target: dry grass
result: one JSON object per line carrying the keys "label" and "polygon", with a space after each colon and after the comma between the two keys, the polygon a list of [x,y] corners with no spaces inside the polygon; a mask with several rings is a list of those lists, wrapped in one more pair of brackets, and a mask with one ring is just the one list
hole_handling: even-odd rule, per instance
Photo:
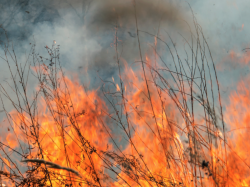
{"label": "dry grass", "polygon": [[[227,164],[227,152],[229,148],[226,142],[225,129],[218,81],[215,67],[210,50],[201,28],[194,18],[195,33],[190,33],[190,40],[183,38],[186,42],[185,46],[186,58],[181,58],[175,45],[170,36],[170,42],[166,42],[159,36],[144,32],[137,28],[137,36],[139,48],[141,44],[140,37],[142,33],[154,38],[160,43],[165,46],[172,59],[169,63],[158,53],[156,45],[151,47],[156,61],[152,60],[152,56],[147,58],[140,52],[140,60],[134,63],[137,67],[134,71],[122,63],[117,49],[119,40],[115,40],[117,68],[118,66],[119,83],[104,80],[101,89],[103,95],[94,98],[87,94],[82,109],[75,100],[74,95],[77,91],[72,88],[71,82],[65,75],[60,63],[59,52],[59,46],[46,47],[48,58],[40,57],[35,50],[35,45],[31,46],[29,57],[25,63],[19,63],[12,45],[1,43],[6,56],[1,57],[8,64],[11,80],[9,87],[15,95],[15,99],[11,97],[6,88],[1,84],[1,99],[8,124],[4,123],[11,130],[6,132],[14,137],[16,145],[12,146],[9,141],[1,140],[0,155],[2,166],[0,174],[0,183],[17,186],[206,186],[208,181],[214,186],[229,186],[235,183]],[[93,137],[85,133],[86,128],[91,127],[86,124],[94,122],[96,134],[103,137],[95,137],[98,143],[92,142]],[[28,87],[29,79],[35,79],[39,84],[32,97]],[[99,108],[94,104],[95,99],[99,101],[102,97],[106,102]],[[14,110],[10,113],[5,106],[6,99],[12,104]],[[56,137],[50,137],[50,132],[46,128],[45,121],[49,123],[48,129],[55,130]],[[57,154],[50,155],[45,145],[51,145]],[[42,116],[40,107],[45,107],[46,118]],[[107,148],[100,147],[104,141],[108,143]],[[79,90],[83,89],[79,84],[75,83]],[[83,122],[79,120],[79,116],[83,118]],[[77,159],[72,161],[72,155]],[[21,159],[26,164],[20,164]],[[50,143],[44,144],[45,140]],[[117,27],[116,32],[120,32]]]}

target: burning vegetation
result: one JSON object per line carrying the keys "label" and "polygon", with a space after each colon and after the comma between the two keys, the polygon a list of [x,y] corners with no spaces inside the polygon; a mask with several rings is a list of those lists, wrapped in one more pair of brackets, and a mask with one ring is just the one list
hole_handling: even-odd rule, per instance
{"label": "burning vegetation", "polygon": [[[98,90],[88,90],[82,86],[76,74],[70,72],[66,75],[60,63],[59,45],[54,44],[50,47],[45,47],[48,53],[48,58],[40,56],[35,50],[35,45],[31,45],[31,51],[26,62],[20,64],[12,47],[7,43],[2,45],[5,55],[1,58],[5,60],[9,68],[11,79],[8,83],[11,93],[2,84],[0,97],[6,117],[1,123],[0,152],[1,167],[0,172],[0,186],[101,186],[105,187],[128,186],[155,187],[168,186],[209,186],[213,187],[240,186],[246,186],[250,185],[248,150],[248,131],[249,90],[248,85],[243,84],[238,88],[242,90],[242,94],[232,93],[224,115],[220,94],[220,89],[214,62],[208,45],[201,28],[194,19],[195,32],[190,34],[189,39],[184,38],[186,57],[181,59],[175,44],[169,35],[169,43],[157,35],[144,32],[155,40],[150,52],[145,54],[140,49],[141,44],[140,37],[141,31],[137,28],[135,37],[139,46],[139,58],[131,65],[121,58],[117,49],[119,42],[116,27],[114,47],[116,51],[116,58],[118,79],[103,80]],[[171,62],[164,59],[157,49],[157,45],[163,45],[171,58]],[[35,91],[31,94],[28,81],[35,78],[37,82]],[[13,111],[7,111],[5,103],[6,99],[13,105]]]}

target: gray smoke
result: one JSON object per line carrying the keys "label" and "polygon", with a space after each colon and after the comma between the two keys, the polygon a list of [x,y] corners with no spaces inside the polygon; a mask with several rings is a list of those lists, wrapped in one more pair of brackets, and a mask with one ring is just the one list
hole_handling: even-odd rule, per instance
{"label": "gray smoke", "polygon": [[[119,45],[123,44],[123,56],[128,61],[134,61],[138,52],[136,29],[135,26],[135,10],[133,0],[70,0],[35,1],[25,0],[5,0],[2,4],[0,15],[0,22],[7,31],[10,39],[14,42],[16,50],[20,47],[20,55],[29,49],[29,43],[35,41],[37,45],[37,50],[43,55],[45,45],[50,45],[55,39],[61,46],[61,51],[63,62],[65,68],[75,70],[79,68],[87,66],[90,68],[111,70],[114,65],[113,58],[114,54],[114,49],[109,47],[114,41],[115,28],[118,23],[118,37],[121,41]],[[167,0],[149,1],[151,0],[136,0],[136,12],[139,29],[154,34],[163,34],[158,31],[164,29],[170,32],[183,30],[186,26],[187,16],[184,9],[178,3]],[[146,35],[141,37],[142,42],[148,42],[153,38]],[[145,45],[143,51],[147,50],[149,46]],[[105,75],[112,73],[109,71],[104,73]],[[0,39],[4,40],[2,33]]]}
{"label": "gray smoke", "polygon": [[[138,29],[163,38],[168,39],[166,31],[171,34],[178,32],[182,33],[187,31],[187,22],[191,21],[190,16],[188,16],[183,7],[178,3],[169,1],[161,1],[139,0],[134,1],[130,0],[111,0],[101,1],[99,0],[94,2],[89,12],[90,12],[88,22],[88,32],[91,36],[93,38],[104,46],[98,53],[94,53],[94,61],[93,66],[102,69],[106,67],[111,67],[116,66],[115,59],[115,52],[114,48],[110,48],[110,44],[114,43],[115,33],[115,28],[117,28],[117,36],[120,41],[119,43],[118,52],[126,61],[131,62],[138,60],[139,52],[137,36],[136,19],[138,23]],[[150,48],[149,43],[154,43],[154,37],[153,37],[140,31],[140,39],[143,44],[141,49],[144,55]]]}
{"label": "gray smoke", "polygon": [[[99,76],[103,79],[117,78],[116,52],[114,47],[115,30],[117,26],[118,50],[119,56],[130,64],[139,59],[138,41],[135,20],[135,6],[132,0],[45,0],[41,1],[21,0],[2,0],[0,6],[0,24],[7,32],[8,38],[13,44],[19,63],[25,62],[30,49],[30,43],[36,43],[36,52],[43,56],[48,56],[45,46],[51,46],[54,40],[60,45],[61,62],[64,69],[67,70],[77,72],[83,84],[88,86],[95,87],[101,86]],[[187,14],[189,9],[188,4],[170,0],[158,0],[154,1],[146,0],[136,0],[136,16],[138,23],[138,29],[151,33],[153,35],[158,35],[165,40],[168,40],[167,32],[172,36],[177,36],[177,32],[186,32],[187,25],[185,21],[191,22],[191,16]],[[154,37],[140,31],[141,48],[143,55],[149,54],[152,50],[150,43],[154,43]],[[1,70],[0,77],[1,84],[5,81],[10,81],[10,76],[7,65],[4,61],[0,59]],[[0,28],[0,40],[4,42],[8,42],[3,32]],[[1,57],[4,51],[0,50]],[[34,87],[32,83],[29,87]]]}
{"label": "gray smoke", "polygon": [[[54,40],[60,45],[61,62],[65,70],[77,72],[83,84],[95,87],[100,85],[100,80],[97,75],[97,73],[104,79],[108,79],[112,77],[116,78],[117,66],[115,57],[116,53],[114,47],[115,29],[117,26],[117,36],[119,41],[118,48],[119,56],[130,64],[139,59],[137,35],[135,21],[135,7],[132,0],[46,0],[42,1],[20,0],[2,0],[0,8],[0,24],[7,32],[9,39],[13,44],[19,63],[23,63],[27,60],[27,55],[30,49],[30,43],[36,43],[36,51],[42,56],[48,56],[44,46],[51,46]],[[177,36],[176,33],[186,31],[187,26],[185,21],[190,22],[191,20],[186,11],[188,7],[187,3],[180,3],[179,1],[163,0],[152,1],[148,0],[136,0],[136,15],[138,22],[138,27],[141,31],[145,31],[158,36],[168,41],[167,31],[171,36]],[[150,43],[154,43],[154,37],[140,31],[140,40],[142,44],[142,51],[143,55],[152,51]],[[4,61],[0,59],[0,64],[2,68],[0,75],[0,81],[9,80],[9,76],[8,67]],[[0,30],[0,38],[2,42],[7,42],[2,30]],[[0,51],[3,57],[3,51]]]}
{"label": "gray smoke", "polygon": [[175,27],[176,25],[181,26],[183,25],[184,13],[182,9],[172,2],[168,1],[161,1],[139,0],[134,1],[132,0],[108,0],[102,1],[98,0],[100,1],[96,1],[92,8],[92,12],[95,14],[92,17],[92,21],[96,23],[100,26],[106,27],[108,25],[112,26],[119,22],[119,25],[124,28],[129,27],[135,27],[135,13],[138,20],[138,24],[144,29],[151,29],[157,31],[159,26],[167,24],[172,27]]}

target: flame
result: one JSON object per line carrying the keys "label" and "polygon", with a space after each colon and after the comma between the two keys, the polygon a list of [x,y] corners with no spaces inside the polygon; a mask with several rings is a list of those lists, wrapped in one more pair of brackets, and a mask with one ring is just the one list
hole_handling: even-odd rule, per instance
{"label": "flame", "polygon": [[[131,186],[139,186],[138,183],[143,186],[157,186],[156,181],[150,181],[150,178],[154,178],[167,184],[180,184],[185,185],[189,184],[191,175],[187,175],[187,168],[180,167],[185,161],[182,155],[184,151],[182,143],[178,134],[179,133],[174,124],[174,122],[177,116],[177,110],[168,110],[167,114],[163,111],[174,106],[173,102],[169,97],[167,93],[163,93],[159,96],[157,89],[154,85],[149,84],[151,96],[151,100],[148,99],[147,90],[147,85],[142,81],[143,74],[139,71],[135,72],[127,66],[126,62],[124,62],[126,69],[122,76],[127,89],[126,88],[125,94],[128,107],[126,112],[129,113],[129,117],[130,125],[135,128],[135,134],[131,137],[131,141],[135,146],[130,145],[123,151],[127,155],[134,155],[141,167],[142,173],[137,173],[139,179],[137,183],[133,178],[128,177],[127,173],[121,172],[120,177],[124,179]],[[173,156],[180,159],[176,162],[168,158],[170,153]],[[122,180],[120,180],[114,184],[118,186],[127,184]],[[176,148],[175,152],[171,150],[172,146]],[[150,62],[150,59],[147,57],[146,61]],[[165,178],[161,178],[160,176],[165,176]],[[129,171],[133,173],[137,171]]]}
{"label": "flame", "polygon": [[[95,154],[88,153],[87,146],[88,142],[98,151],[104,150],[104,149],[108,143],[108,136],[105,132],[102,124],[100,120],[104,120],[104,115],[101,110],[106,110],[105,103],[97,96],[96,91],[88,91],[87,93],[77,80],[72,81],[66,77],[65,80],[68,90],[70,90],[70,96],[62,94],[57,98],[55,97],[49,104],[44,98],[40,98],[38,101],[39,112],[38,112],[34,123],[39,123],[39,128],[40,146],[43,151],[43,159],[56,163],[63,166],[70,167],[80,173],[85,178],[91,182],[95,183],[89,174],[90,170],[91,162],[93,162],[96,171],[101,170],[102,160]],[[17,148],[19,145],[16,137],[24,143],[32,142],[32,139],[24,139],[25,128],[31,128],[32,122],[30,116],[26,113],[19,113],[13,110],[10,114],[13,120],[13,126],[16,138],[13,133],[9,132],[6,139],[6,144],[12,148]],[[57,178],[67,180],[73,177],[72,174],[62,170],[58,170],[61,175]],[[37,158],[42,156],[37,155],[38,146],[36,142],[32,147],[33,150],[28,158]],[[51,181],[53,186],[62,186],[56,181]],[[82,145],[83,141],[82,137],[86,138],[85,147]],[[59,89],[53,92],[60,94],[62,90],[58,88]],[[35,131],[27,134],[31,138]],[[10,167],[8,159],[5,163]],[[78,132],[79,130],[81,135],[80,137]],[[52,114],[51,111],[55,111]]]}
{"label": "flame", "polygon": [[250,161],[248,158],[250,147],[250,145],[248,141],[249,137],[249,123],[250,115],[249,117],[250,107],[250,89],[249,85],[250,81],[249,76],[245,81],[240,82],[237,87],[237,92],[232,92],[229,99],[230,100],[229,104],[226,108],[225,117],[225,121],[230,128],[227,133],[230,138],[229,144],[231,148],[229,151],[229,174],[233,177],[234,182],[230,183],[229,182],[230,186],[250,186],[250,175],[249,171]]}
{"label": "flame", "polygon": [[235,69],[236,66],[244,67],[244,66],[249,64],[250,62],[250,56],[249,47],[246,47],[243,52],[237,52],[233,50],[230,50],[226,56],[216,65],[217,70],[221,70],[220,71],[227,69]]}
{"label": "flame", "polygon": [[[72,79],[65,77],[63,80],[65,84],[46,91],[43,97],[39,97],[37,101],[37,111],[35,117],[31,117],[28,112],[14,111],[10,112],[12,123],[3,126],[11,125],[3,139],[6,138],[5,144],[12,148],[25,148],[24,144],[29,146],[30,154],[26,155],[28,159],[34,158],[47,160],[67,168],[71,168],[82,175],[78,178],[68,171],[62,170],[55,171],[51,168],[44,167],[57,176],[54,180],[47,181],[46,185],[61,186],[56,180],[73,181],[73,185],[79,186],[82,177],[86,183],[81,182],[81,186],[99,185],[103,184],[107,186],[141,186],[145,187],[168,186],[231,186],[248,186],[250,182],[249,168],[250,164],[248,157],[250,145],[247,141],[249,134],[248,122],[250,118],[250,92],[249,81],[242,82],[238,87],[238,92],[233,92],[230,97],[230,104],[226,106],[225,119],[226,125],[231,128],[226,133],[227,140],[224,140],[224,132],[219,128],[207,128],[206,124],[211,125],[210,121],[203,119],[196,119],[178,99],[181,98],[186,100],[187,98],[179,93],[173,96],[159,87],[154,79],[158,75],[151,69],[153,63],[147,55],[145,67],[139,67],[135,70],[128,66],[127,62],[121,59],[125,68],[123,73],[119,75],[121,89],[112,76],[115,93],[119,94],[117,105],[123,107],[120,111],[115,107],[113,112],[99,96],[97,90],[87,91],[80,84],[76,75]],[[126,145],[116,145],[120,150],[121,154],[111,154],[115,152],[114,145],[110,143],[110,137],[118,138],[110,132],[112,128],[112,120],[121,125],[126,137]],[[105,182],[104,177],[113,167],[120,168],[119,172],[115,173],[117,178]],[[4,172],[9,172],[9,168],[14,168],[16,164],[11,162],[6,158],[1,157],[5,164]],[[37,177],[43,176],[44,172],[38,171]],[[48,67],[43,64],[43,71],[47,71]],[[115,106],[112,99],[111,106]],[[203,105],[208,105],[204,100]],[[117,137],[122,140],[122,135]],[[39,88],[46,86],[41,84]],[[99,184],[99,178],[103,180]],[[6,184],[11,181],[5,180]],[[209,135],[212,140],[209,142]]]}
{"label": "flame", "polygon": [[242,26],[240,30],[241,32],[243,30],[244,26],[244,24],[242,24]]}
{"label": "flame", "polygon": [[120,91],[120,88],[118,84],[116,84],[116,87],[117,91]]}

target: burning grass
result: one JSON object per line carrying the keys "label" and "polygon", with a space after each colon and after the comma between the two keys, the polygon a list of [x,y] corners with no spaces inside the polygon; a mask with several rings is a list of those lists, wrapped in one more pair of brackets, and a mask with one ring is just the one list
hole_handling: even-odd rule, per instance
{"label": "burning grass", "polygon": [[[19,63],[14,51],[6,44],[1,45],[6,53],[4,59],[8,65],[12,81],[9,85],[15,96],[15,100],[3,85],[1,85],[1,99],[6,117],[1,124],[7,131],[1,134],[0,159],[1,159],[0,184],[8,186],[159,186],[247,186],[249,182],[249,168],[247,158],[238,151],[244,149],[238,145],[233,145],[234,141],[226,134],[227,125],[233,126],[229,121],[225,124],[223,114],[218,81],[215,66],[207,43],[200,27],[194,19],[195,34],[191,33],[190,40],[184,39],[186,56],[182,59],[171,37],[170,42],[166,42],[158,36],[147,34],[155,39],[151,55],[145,55],[140,52],[140,58],[131,66],[117,54],[118,41],[115,35],[116,60],[118,69],[118,80],[102,80],[103,84],[99,90],[88,91],[80,84],[76,75],[71,78],[66,76],[60,64],[59,47],[53,44],[51,48],[46,46],[49,58],[40,57],[35,51],[35,45],[32,45],[29,59],[23,64]],[[171,61],[165,61],[156,48],[159,43],[165,46],[168,51]],[[29,93],[28,82],[30,73],[37,81],[37,86],[33,95]],[[14,109],[10,113],[5,107],[6,99],[10,102]],[[140,49],[140,36],[142,32],[137,28],[137,37]],[[243,143],[239,136],[237,142]]]}

